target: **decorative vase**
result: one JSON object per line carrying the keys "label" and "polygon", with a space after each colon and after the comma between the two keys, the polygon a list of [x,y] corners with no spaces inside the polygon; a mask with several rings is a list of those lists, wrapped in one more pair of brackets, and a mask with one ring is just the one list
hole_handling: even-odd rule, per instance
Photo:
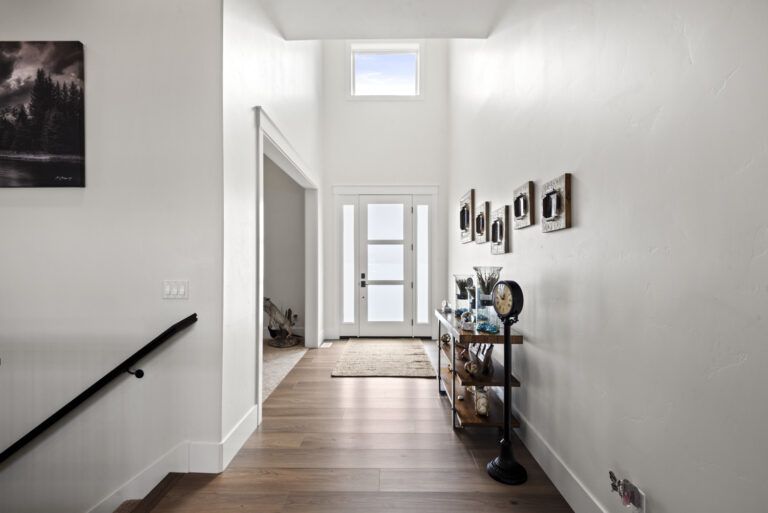
{"label": "decorative vase", "polygon": [[476,273],[476,317],[479,329],[485,324],[490,331],[498,332],[498,328],[501,324],[492,307],[492,291],[499,279],[502,266],[476,266],[474,269]]}
{"label": "decorative vase", "polygon": [[455,295],[456,301],[454,310],[457,316],[460,316],[463,312],[471,309],[470,302],[470,296],[468,288],[467,281],[472,282],[472,275],[454,274],[455,286]]}

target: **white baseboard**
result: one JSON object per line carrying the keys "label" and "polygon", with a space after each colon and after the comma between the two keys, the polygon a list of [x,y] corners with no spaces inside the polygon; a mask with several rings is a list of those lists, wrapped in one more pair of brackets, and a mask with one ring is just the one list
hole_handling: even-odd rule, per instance
{"label": "white baseboard", "polygon": [[88,511],[88,513],[113,513],[122,502],[132,499],[139,499],[144,497],[170,472],[188,472],[188,442],[181,442],[165,454],[156,460]]}
{"label": "white baseboard", "polygon": [[92,508],[86,513],[112,513],[122,502],[132,499],[142,499],[169,473],[176,472],[221,473],[259,425],[259,409],[254,404],[221,442],[181,442],[165,454],[156,460]]}
{"label": "white baseboard", "polygon": [[226,436],[221,444],[222,462],[222,471],[226,468],[248,439],[258,426],[260,422],[259,407],[254,404],[248,411]]}
{"label": "white baseboard", "polygon": [[189,472],[204,473],[218,473],[223,472],[246,441],[259,425],[259,408],[255,404],[243,416],[224,438],[221,442],[217,443],[196,442],[190,443],[189,452]]}
{"label": "white baseboard", "polygon": [[565,463],[542,436],[540,432],[533,427],[525,416],[515,410],[515,415],[520,421],[521,427],[516,431],[526,447],[571,507],[575,513],[609,513],[608,509],[604,507],[594,495]]}

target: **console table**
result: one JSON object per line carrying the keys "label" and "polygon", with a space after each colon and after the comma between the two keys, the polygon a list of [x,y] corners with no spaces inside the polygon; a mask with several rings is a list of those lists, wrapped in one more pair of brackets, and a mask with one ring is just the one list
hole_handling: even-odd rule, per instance
{"label": "console table", "polygon": [[[469,331],[460,329],[460,321],[455,317],[453,312],[444,313],[440,310],[435,310],[435,315],[438,321],[438,364],[437,377],[439,393],[448,395],[453,413],[453,428],[470,427],[491,427],[502,428],[504,424],[502,399],[495,393],[489,391],[489,416],[477,416],[474,411],[474,398],[467,388],[473,386],[504,387],[504,372],[511,372],[495,360],[492,374],[471,376],[464,368],[465,361],[459,358],[455,342],[459,341],[463,344],[501,344],[503,351],[504,338],[502,334],[489,334],[475,330]],[[523,344],[523,336],[512,329],[511,344]],[[443,343],[441,340],[443,332],[451,335],[451,343]],[[519,387],[521,382],[512,375],[511,382],[513,387]],[[519,427],[519,421],[512,415],[511,420],[511,427]],[[463,396],[464,400],[456,400],[459,395]]]}

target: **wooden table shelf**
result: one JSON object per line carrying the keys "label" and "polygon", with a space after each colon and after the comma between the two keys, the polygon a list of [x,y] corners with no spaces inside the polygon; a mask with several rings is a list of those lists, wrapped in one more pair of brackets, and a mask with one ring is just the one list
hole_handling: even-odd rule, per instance
{"label": "wooden table shelf", "polygon": [[[459,321],[452,312],[444,313],[439,310],[435,310],[435,315],[443,329],[447,332],[451,334],[454,339],[460,340],[464,343],[479,344],[504,344],[503,334],[499,333],[495,334],[491,334],[475,330],[471,331],[461,330]],[[523,344],[523,336],[514,330],[511,331],[511,344]]]}
{"label": "wooden table shelf", "polygon": [[[456,370],[456,375],[459,381],[462,386],[496,386],[500,387],[504,386],[504,374],[503,365],[494,361],[493,372],[488,375],[479,374],[471,375],[464,369],[465,360],[460,359],[457,353]],[[452,360],[451,354],[452,350],[451,346],[441,342],[442,357],[446,358],[446,361],[451,362]],[[522,383],[513,375],[511,375],[511,387],[520,387]]]}
{"label": "wooden table shelf", "polygon": [[[503,404],[496,394],[489,391],[489,412],[488,416],[480,416],[475,413],[473,393],[460,384],[457,379],[455,383],[455,391],[456,399],[454,405],[451,395],[448,395],[448,400],[455,409],[457,418],[462,427],[495,427],[499,428],[503,427]],[[446,388],[450,388],[451,372],[447,367],[442,367],[440,374],[440,378]],[[512,427],[519,427],[519,421],[512,415],[511,420]],[[457,398],[462,395],[463,401]]]}
{"label": "wooden table shelf", "polygon": [[[455,342],[459,341],[462,345],[475,344],[504,344],[503,334],[488,334],[476,330],[470,331],[460,329],[458,320],[453,313],[445,313],[435,309],[435,315],[439,322],[438,351],[438,370],[437,374],[439,391],[447,394],[453,413],[454,428],[465,427],[492,427],[501,428],[504,424],[504,407],[502,399],[490,388],[489,393],[489,415],[484,417],[476,415],[474,409],[474,398],[469,387],[479,386],[492,387],[503,387],[505,372],[510,372],[500,363],[495,360],[493,373],[489,375],[470,375],[464,368],[465,360],[460,359]],[[523,344],[523,336],[512,330],[511,344]],[[451,341],[448,345],[440,340],[442,333],[451,334]],[[510,374],[512,387],[521,387],[520,381]],[[510,419],[512,427],[519,427],[519,421],[512,415]],[[457,400],[457,396],[463,396],[463,401]]]}

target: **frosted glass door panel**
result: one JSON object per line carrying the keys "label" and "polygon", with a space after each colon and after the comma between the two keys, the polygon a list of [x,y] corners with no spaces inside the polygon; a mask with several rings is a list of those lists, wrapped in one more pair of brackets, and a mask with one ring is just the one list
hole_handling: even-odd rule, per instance
{"label": "frosted glass door panel", "polygon": [[404,239],[404,204],[368,204],[367,240],[394,240],[398,241]]}
{"label": "frosted glass door panel", "polygon": [[404,285],[369,285],[368,290],[368,306],[367,313],[369,322],[404,322]]}
{"label": "frosted glass door panel", "polygon": [[416,282],[417,298],[417,323],[429,323],[429,210],[429,205],[418,205],[416,208],[417,217],[416,222],[416,270],[417,278]]}
{"label": "frosted glass door panel", "polygon": [[378,245],[380,244],[368,244],[368,258],[367,267],[369,280],[384,281],[402,281],[404,278],[404,246],[400,244]]}
{"label": "frosted glass door panel", "polygon": [[355,304],[357,300],[356,291],[355,262],[355,205],[343,205],[343,239],[342,243],[343,263],[343,323],[355,323]]}

